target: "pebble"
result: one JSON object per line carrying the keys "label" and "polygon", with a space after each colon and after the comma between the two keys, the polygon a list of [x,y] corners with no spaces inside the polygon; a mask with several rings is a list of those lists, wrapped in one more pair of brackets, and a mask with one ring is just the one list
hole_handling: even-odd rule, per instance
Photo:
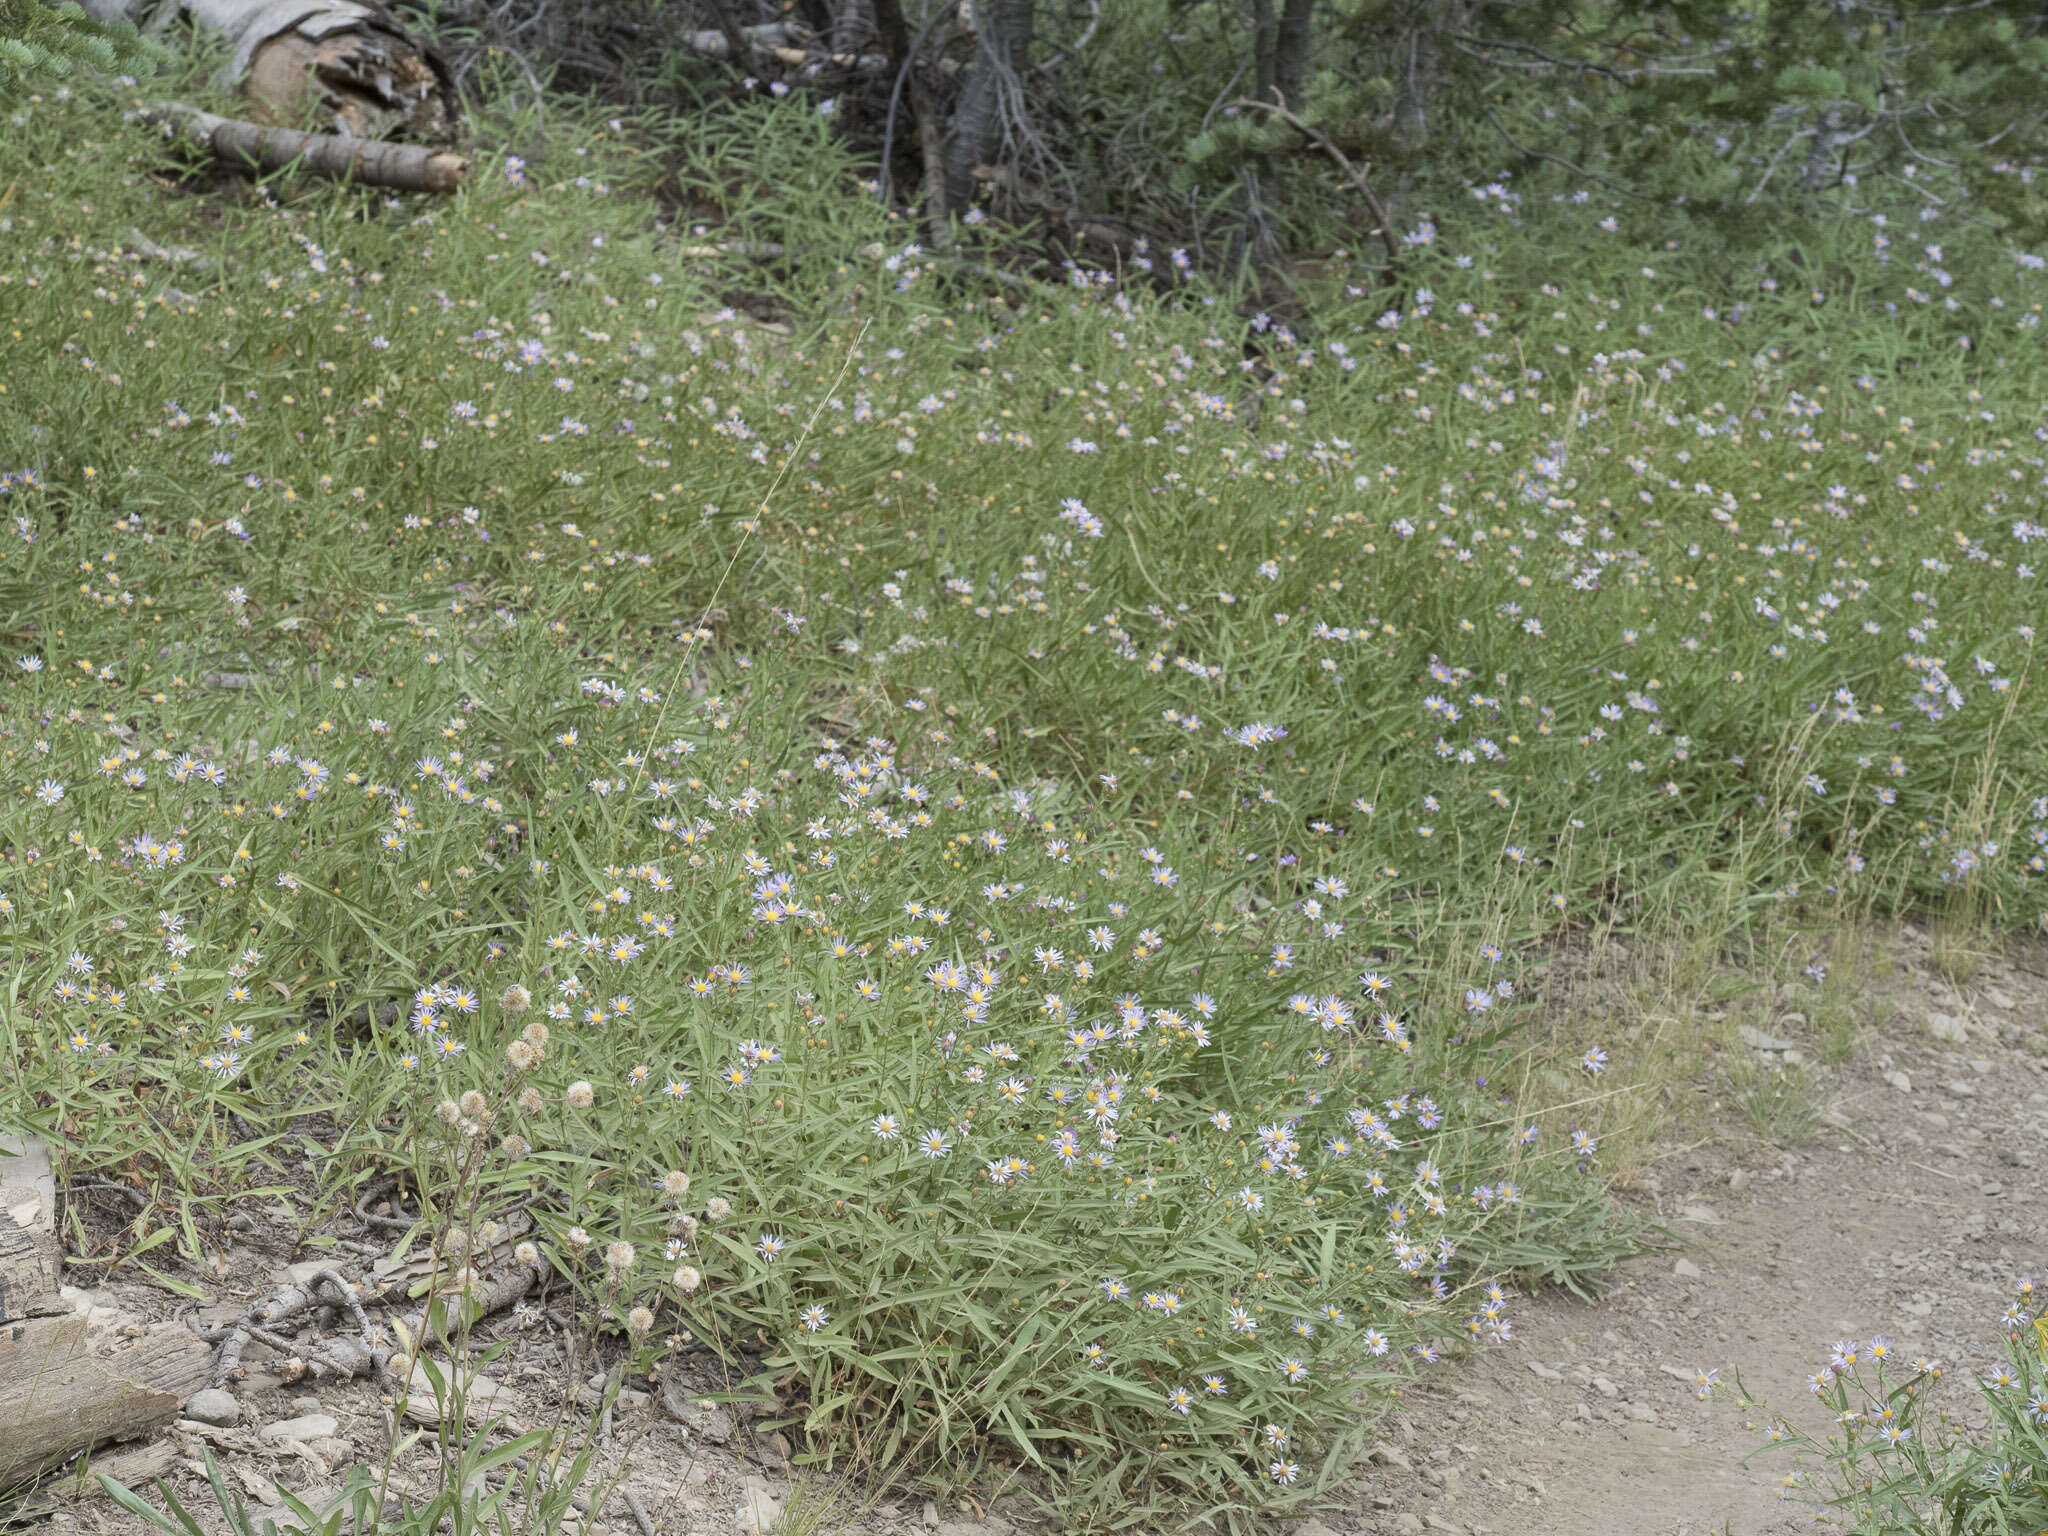
{"label": "pebble", "polygon": [[1944,1012],[1929,1010],[1925,1017],[1926,1031],[1936,1039],[1951,1044],[1966,1044],[1968,1039],[1967,1029],[1962,1021],[1953,1015]]}
{"label": "pebble", "polygon": [[184,1413],[186,1418],[215,1427],[231,1427],[239,1423],[241,1416],[240,1404],[229,1392],[216,1388],[208,1388],[195,1393],[186,1403]]}
{"label": "pebble", "polygon": [[1630,1403],[1626,1410],[1627,1416],[1631,1421],[1644,1423],[1651,1422],[1654,1418],[1654,1412],[1648,1405],[1641,1403]]}
{"label": "pebble", "polygon": [[1703,1270],[1691,1260],[1681,1257],[1675,1263],[1673,1272],[1678,1278],[1692,1279],[1703,1278]]}
{"label": "pebble", "polygon": [[[476,1374],[463,1381],[463,1415],[466,1422],[474,1426],[518,1411],[518,1398],[511,1390],[488,1376]],[[417,1423],[432,1424],[440,1422],[444,1405],[437,1402],[432,1382],[423,1367],[416,1364],[407,1383],[405,1416]],[[439,1371],[444,1385],[451,1385],[446,1362],[439,1362]],[[445,1406],[452,1410],[452,1399]]]}
{"label": "pebble", "polygon": [[745,1536],[769,1536],[780,1521],[783,1513],[782,1503],[764,1479],[750,1474],[744,1479],[740,1520],[740,1527]]}
{"label": "pebble", "polygon": [[1405,1536],[1420,1536],[1425,1529],[1424,1523],[1420,1517],[1410,1512],[1401,1512],[1395,1515],[1393,1529]]}
{"label": "pebble", "polygon": [[1904,1071],[1893,1070],[1883,1073],[1883,1079],[1889,1086],[1902,1093],[1910,1094],[1913,1090],[1910,1076]]}
{"label": "pebble", "polygon": [[286,1444],[335,1437],[340,1426],[334,1417],[325,1413],[304,1415],[271,1423],[262,1430],[264,1437]]}

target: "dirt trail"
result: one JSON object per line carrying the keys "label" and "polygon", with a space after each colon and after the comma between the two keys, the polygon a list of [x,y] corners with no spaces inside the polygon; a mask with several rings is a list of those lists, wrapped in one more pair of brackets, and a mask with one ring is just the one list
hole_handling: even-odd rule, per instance
{"label": "dirt trail", "polygon": [[[1911,959],[1887,986],[1871,991],[1894,1005],[1888,1022],[1868,1030],[1849,1065],[1811,1078],[1823,1116],[1813,1140],[1788,1152],[1733,1124],[1654,1168],[1640,1204],[1684,1246],[1631,1261],[1599,1305],[1548,1294],[1512,1308],[1516,1340],[1431,1379],[1355,1488],[1352,1508],[1324,1515],[1330,1528],[1364,1532],[1468,1531],[1476,1536],[1760,1536],[1810,1527],[1813,1501],[1779,1496],[1789,1457],[1742,1459],[1760,1443],[1761,1414],[1736,1407],[1732,1379],[1809,1428],[1821,1417],[1805,1386],[1835,1339],[1887,1336],[1908,1360],[1924,1352],[1951,1367],[1989,1360],[1999,1348],[1998,1321],[2017,1275],[2042,1261],[2044,1201],[2033,1171],[2048,1141],[2048,1066],[2033,1048],[2048,1017],[2048,984],[2027,956],[1980,966],[1975,983],[1950,988]],[[1967,1041],[1940,1041],[1927,1028],[1930,1011],[1965,1026]],[[1695,1399],[1694,1374],[1715,1367],[1725,1385],[1711,1402]],[[1963,1371],[1944,1384],[1958,1406],[1973,1396]]]}

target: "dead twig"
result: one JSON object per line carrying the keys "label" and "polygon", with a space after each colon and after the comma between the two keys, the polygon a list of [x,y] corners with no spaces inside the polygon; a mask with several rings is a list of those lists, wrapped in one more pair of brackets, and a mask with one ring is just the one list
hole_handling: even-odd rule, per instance
{"label": "dead twig", "polygon": [[[349,1378],[368,1374],[376,1366],[380,1349],[389,1354],[385,1330],[373,1322],[351,1283],[335,1269],[320,1269],[305,1280],[288,1283],[252,1305],[238,1321],[202,1337],[220,1341],[211,1384],[218,1387],[238,1372],[243,1351],[254,1338],[288,1355],[298,1365],[298,1374],[312,1373],[316,1379]],[[361,1337],[357,1341],[343,1337],[303,1345],[277,1332],[275,1327],[320,1305],[322,1288],[334,1292],[353,1314]]]}
{"label": "dead twig", "polygon": [[164,101],[143,108],[143,118],[189,134],[221,162],[266,174],[297,165],[322,176],[411,191],[452,192],[465,183],[469,164],[465,157],[425,146],[331,134],[315,134],[218,116],[184,103]]}

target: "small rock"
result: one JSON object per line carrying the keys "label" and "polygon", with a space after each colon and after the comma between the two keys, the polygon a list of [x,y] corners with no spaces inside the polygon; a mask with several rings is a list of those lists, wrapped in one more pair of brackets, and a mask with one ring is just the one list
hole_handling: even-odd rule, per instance
{"label": "small rock", "polygon": [[291,1406],[294,1414],[303,1415],[317,1414],[323,1411],[324,1406],[316,1396],[304,1395],[292,1399]]}
{"label": "small rock", "polygon": [[[1319,1520],[1310,1518],[1301,1521],[1288,1523],[1282,1528],[1287,1536],[1337,1536],[1336,1532]],[[971,1531],[980,1529],[976,1527],[959,1527],[963,1531]]]}
{"label": "small rock", "polygon": [[740,1515],[740,1525],[745,1536],[769,1536],[781,1519],[783,1511],[781,1500],[763,1479],[750,1474],[744,1479]]}
{"label": "small rock", "polygon": [[1751,1176],[1747,1170],[1738,1169],[1730,1173],[1727,1183],[1731,1191],[1739,1192],[1746,1188],[1751,1182]]}
{"label": "small rock", "polygon": [[1703,1277],[1703,1272],[1700,1267],[1689,1259],[1681,1257],[1676,1261],[1673,1272],[1678,1278],[1695,1279]]}
{"label": "small rock", "polygon": [[1909,1094],[1913,1091],[1910,1077],[1906,1072],[1894,1070],[1883,1073],[1883,1080],[1890,1086],[1900,1092]]}
{"label": "small rock", "polygon": [[[500,1417],[518,1412],[518,1398],[509,1388],[485,1375],[475,1374],[461,1381],[463,1418],[467,1424],[479,1425]],[[443,1405],[437,1402],[432,1382],[423,1367],[416,1364],[406,1385],[405,1416],[417,1423],[432,1424],[439,1422],[443,1415]],[[447,1363],[440,1362],[439,1373],[450,1398],[455,1395]],[[451,1412],[454,1406],[451,1399],[445,1406]]]}
{"label": "small rock", "polygon": [[1612,1400],[1619,1396],[1619,1388],[1609,1379],[1601,1375],[1594,1375],[1589,1383],[1598,1394],[1605,1399]]}
{"label": "small rock", "polygon": [[1424,1523],[1420,1517],[1412,1513],[1403,1511],[1394,1516],[1393,1529],[1403,1536],[1421,1536],[1425,1529]]}
{"label": "small rock", "polygon": [[1543,1381],[1559,1381],[1563,1379],[1560,1372],[1537,1361],[1531,1360],[1526,1363],[1533,1374]]}
{"label": "small rock", "polygon": [[1992,1007],[2003,1012],[2012,1012],[2017,1005],[2015,1000],[2008,993],[1996,987],[1990,987],[1985,990],[1984,996],[1987,1003]]}
{"label": "small rock", "polygon": [[1376,1465],[1398,1467],[1404,1470],[1412,1470],[1412,1464],[1406,1454],[1400,1448],[1385,1441],[1380,1441],[1367,1452],[1367,1460]]}
{"label": "small rock", "polygon": [[929,1530],[936,1530],[939,1524],[939,1515],[936,1502],[926,1498],[923,1502],[921,1518],[923,1526]]}
{"label": "small rock", "polygon": [[1638,1402],[1628,1404],[1626,1410],[1627,1416],[1631,1421],[1646,1423],[1654,1420],[1654,1411],[1646,1404]]}
{"label": "small rock", "polygon": [[1926,1031],[1936,1039],[1945,1043],[1961,1045],[1968,1042],[1968,1032],[1963,1022],[1952,1014],[1931,1010],[1925,1016]]}
{"label": "small rock", "polygon": [[1970,1098],[1976,1096],[1977,1090],[1973,1083],[1963,1079],[1956,1079],[1944,1085],[1950,1093],[1962,1098]]}
{"label": "small rock", "polygon": [[208,1388],[195,1393],[186,1403],[184,1412],[187,1418],[215,1427],[231,1427],[239,1423],[241,1416],[240,1404],[229,1392],[216,1388]]}
{"label": "small rock", "polygon": [[1996,1179],[1985,1179],[1980,1186],[1981,1193],[1988,1197],[1996,1197],[2002,1195],[2003,1190],[2002,1182]]}
{"label": "small rock", "polygon": [[1721,1219],[1711,1208],[1703,1205],[1688,1205],[1681,1207],[1679,1219],[1683,1221],[1711,1225],[1719,1224]]}
{"label": "small rock", "polygon": [[275,1422],[264,1427],[262,1431],[263,1436],[281,1444],[309,1441],[337,1436],[339,1426],[337,1420],[330,1415],[322,1413],[305,1415]]}
{"label": "small rock", "polygon": [[[1756,1050],[1774,1053],[1790,1051],[1797,1048],[1795,1042],[1771,1035],[1750,1025],[1738,1026],[1738,1034],[1743,1043]],[[1800,1018],[1794,1015],[1787,1018]]]}

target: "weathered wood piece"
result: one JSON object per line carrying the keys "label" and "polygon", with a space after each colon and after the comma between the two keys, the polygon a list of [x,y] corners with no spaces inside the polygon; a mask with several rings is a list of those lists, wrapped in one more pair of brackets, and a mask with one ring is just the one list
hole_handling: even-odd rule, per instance
{"label": "weathered wood piece", "polygon": [[0,1488],[61,1464],[94,1445],[139,1437],[173,1421],[190,1395],[208,1383],[213,1350],[179,1325],[163,1327],[114,1350],[104,1339],[88,1340],[88,1319],[77,1314],[61,1317],[26,1317],[0,1325]]}
{"label": "weathered wood piece", "polygon": [[297,163],[315,174],[401,190],[451,192],[465,181],[469,162],[462,156],[420,145],[337,135],[308,133],[219,116],[180,102],[157,102],[145,109],[148,118],[175,126],[192,135],[221,162],[267,174]]}

